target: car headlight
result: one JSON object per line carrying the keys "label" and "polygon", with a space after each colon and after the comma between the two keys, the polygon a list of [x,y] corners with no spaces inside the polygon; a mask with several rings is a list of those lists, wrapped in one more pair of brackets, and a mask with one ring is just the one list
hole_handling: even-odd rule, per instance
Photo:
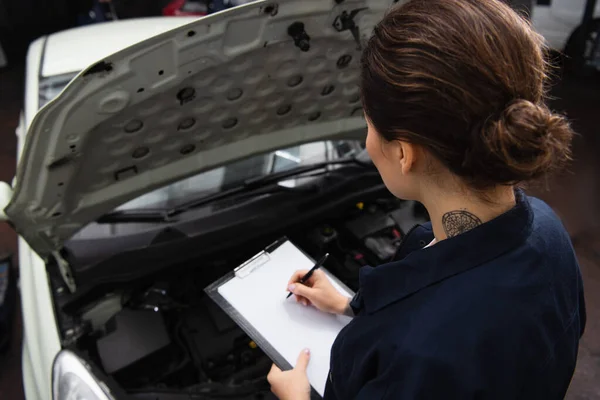
{"label": "car headlight", "polygon": [[69,350],[63,350],[57,356],[54,362],[53,369],[53,400],[115,400],[104,383],[98,381],[93,375],[88,364]]}

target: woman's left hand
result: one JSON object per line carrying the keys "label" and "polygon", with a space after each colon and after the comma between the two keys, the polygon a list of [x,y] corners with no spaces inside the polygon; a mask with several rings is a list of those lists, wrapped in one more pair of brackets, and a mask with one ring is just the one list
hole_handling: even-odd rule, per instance
{"label": "woman's left hand", "polygon": [[291,370],[282,372],[274,363],[267,377],[271,387],[271,391],[281,400],[306,400],[310,399],[310,391],[311,389],[306,372],[310,357],[310,351],[306,348],[299,356],[295,368]]}

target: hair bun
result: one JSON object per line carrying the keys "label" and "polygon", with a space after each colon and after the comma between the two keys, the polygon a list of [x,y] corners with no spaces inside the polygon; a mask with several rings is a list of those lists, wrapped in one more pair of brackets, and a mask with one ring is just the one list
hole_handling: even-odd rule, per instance
{"label": "hair bun", "polygon": [[567,120],[562,116],[551,112],[545,105],[535,104],[527,100],[519,99],[510,103],[501,114],[500,118],[488,124],[483,133],[485,144],[491,156],[498,165],[504,165],[504,168],[496,169],[498,183],[514,183],[538,178],[552,170],[559,168],[570,159],[570,145],[573,132]]}

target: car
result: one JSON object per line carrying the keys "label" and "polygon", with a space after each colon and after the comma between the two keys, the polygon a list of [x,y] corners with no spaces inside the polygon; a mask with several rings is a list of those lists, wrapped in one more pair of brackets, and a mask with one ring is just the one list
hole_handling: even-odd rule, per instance
{"label": "car", "polygon": [[364,149],[366,127],[358,89],[360,44],[394,1],[289,0],[281,2],[258,1],[199,19],[163,18],[109,22],[58,33],[33,42],[28,53],[25,106],[18,130],[18,167],[14,181],[0,184],[0,219],[9,221],[19,235],[20,288],[23,318],[23,382],[27,399],[164,399],[219,398],[257,399],[270,397],[265,377],[272,362],[230,318],[204,295],[203,289],[278,238],[287,237],[313,259],[330,252],[325,267],[355,291],[359,267],[391,260],[411,226],[428,220],[425,210],[415,203],[394,198],[386,189]]}
{"label": "car", "polygon": [[536,0],[531,15],[533,26],[546,40],[549,47],[573,59],[588,59],[600,71],[600,56],[591,54],[594,44],[599,42],[600,28],[600,2],[597,3],[591,15],[592,19],[586,34],[586,44],[583,49],[576,44],[581,31],[581,27],[584,11],[589,0]]}
{"label": "car", "polygon": [[[532,23],[536,30],[544,36],[550,47],[560,51],[564,50],[569,40],[581,23],[587,0],[537,0],[534,6],[532,14]],[[597,3],[593,16],[594,20],[600,18],[600,3]]]}

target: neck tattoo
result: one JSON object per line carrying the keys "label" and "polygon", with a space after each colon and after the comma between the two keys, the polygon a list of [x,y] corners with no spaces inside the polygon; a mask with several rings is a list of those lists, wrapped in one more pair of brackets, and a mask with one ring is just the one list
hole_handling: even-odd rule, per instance
{"label": "neck tattoo", "polygon": [[448,238],[453,237],[468,231],[482,224],[482,221],[475,215],[465,210],[450,211],[442,216],[442,224]]}

